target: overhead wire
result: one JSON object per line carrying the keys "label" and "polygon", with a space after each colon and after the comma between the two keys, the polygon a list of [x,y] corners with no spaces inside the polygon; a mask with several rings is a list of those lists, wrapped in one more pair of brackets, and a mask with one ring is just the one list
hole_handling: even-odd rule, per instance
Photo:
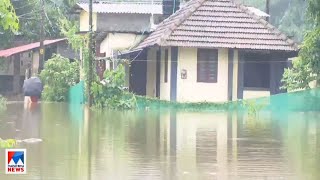
{"label": "overhead wire", "polygon": [[[290,63],[294,61],[295,60],[290,60],[274,61],[264,61],[254,60],[250,61],[246,60],[244,61],[228,62],[230,61],[226,62],[216,61],[213,62],[208,60],[209,61],[200,61],[200,63],[203,62],[209,62],[217,64],[217,63],[219,64],[221,63],[226,64],[230,64],[230,63],[234,64],[238,64],[253,63]],[[139,56],[139,54],[134,58],[135,60],[133,61],[138,62],[155,62],[158,60],[154,59],[137,59],[137,56]],[[182,61],[173,61],[169,60],[168,62],[176,62],[178,63]],[[138,52],[140,53],[143,51]],[[161,61],[163,61],[162,58]],[[132,62],[131,60],[130,62]],[[196,59],[195,60],[196,62]]]}
{"label": "overhead wire", "polygon": [[37,4],[37,2],[33,2],[29,4],[26,4],[22,6],[15,8],[13,9],[18,10],[19,10],[29,6],[32,6]]}
{"label": "overhead wire", "polygon": [[26,16],[31,14],[41,12],[38,10],[36,11],[32,11],[24,14],[18,15],[17,16],[18,18]]}

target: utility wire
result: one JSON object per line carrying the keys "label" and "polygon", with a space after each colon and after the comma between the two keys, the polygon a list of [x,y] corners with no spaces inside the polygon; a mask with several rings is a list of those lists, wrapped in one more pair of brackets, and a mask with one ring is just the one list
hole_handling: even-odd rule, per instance
{"label": "utility wire", "polygon": [[32,6],[37,4],[37,2],[32,2],[34,3],[27,4],[13,9],[18,10],[19,10],[29,6]]}
{"label": "utility wire", "polygon": [[[213,61],[215,62],[209,61],[205,61],[195,62],[197,63],[208,62],[212,64],[221,64],[219,63],[226,64],[238,64],[255,63],[271,63],[269,64],[274,63],[290,63],[294,61],[292,60],[288,60],[286,61],[246,61],[230,62],[221,62]],[[139,62],[155,62],[158,60],[154,59],[137,59],[137,58],[141,53],[143,51],[141,51],[129,62],[134,62],[132,61]],[[178,63],[182,61],[167,61],[170,62],[176,62]],[[162,62],[164,62],[162,58],[161,61]]]}
{"label": "utility wire", "polygon": [[17,16],[18,18],[26,16],[34,13],[38,13],[42,11],[40,10],[35,10],[37,11],[32,11],[24,14],[18,15]]}

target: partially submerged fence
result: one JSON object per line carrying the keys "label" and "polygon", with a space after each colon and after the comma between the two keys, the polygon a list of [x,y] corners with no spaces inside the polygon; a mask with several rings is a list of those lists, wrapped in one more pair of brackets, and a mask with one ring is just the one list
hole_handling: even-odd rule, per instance
{"label": "partially submerged fence", "polygon": [[71,104],[83,104],[85,103],[84,90],[84,81],[80,81],[79,83],[69,89],[69,96],[68,96],[69,98],[68,102]]}
{"label": "partially submerged fence", "polygon": [[[316,111],[320,111],[320,88],[315,88],[317,89],[312,89],[294,92],[288,93],[284,93],[267,97],[260,98],[247,100],[243,101],[242,100],[233,102],[219,103],[177,103],[165,101],[161,101],[153,98],[148,98],[140,96],[135,97],[137,98],[138,107],[143,108],[149,107],[152,108],[161,108],[193,110],[227,110],[242,109],[245,101],[254,102],[253,105],[264,105],[264,110],[281,111],[295,111],[299,112]],[[70,88],[69,93],[69,104],[85,104],[85,98],[84,94],[85,89],[83,80],[81,82],[74,86]]]}

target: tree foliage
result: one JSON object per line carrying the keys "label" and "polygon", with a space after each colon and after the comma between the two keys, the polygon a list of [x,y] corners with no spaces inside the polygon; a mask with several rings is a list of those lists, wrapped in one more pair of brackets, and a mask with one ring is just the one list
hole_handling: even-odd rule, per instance
{"label": "tree foliage", "polygon": [[42,94],[42,98],[45,100],[50,101],[66,101],[68,97],[68,92],[69,88],[79,82],[79,66],[78,61],[70,62],[68,61],[70,60],[59,55],[55,55],[52,59],[50,59],[45,63],[44,70],[40,73],[40,77],[42,81],[44,84],[44,89]]}
{"label": "tree foliage", "polygon": [[132,109],[137,107],[136,99],[134,95],[124,90],[125,78],[125,71],[124,67],[121,63],[115,70],[106,70],[104,73],[104,78],[103,83],[99,82],[98,80],[94,82],[91,88],[92,88],[92,92],[94,100],[94,105],[99,108],[103,108],[105,107],[111,109]]}
{"label": "tree foliage", "polygon": [[312,22],[314,26],[319,27],[320,25],[320,1],[318,0],[309,0],[308,13],[309,21],[311,21]]}
{"label": "tree foliage", "polygon": [[[303,39],[304,33],[303,35],[304,30],[308,29],[308,25],[305,20],[305,16],[307,7],[307,2],[304,0],[270,0],[270,20],[271,24],[272,24],[278,28],[283,32],[297,41],[301,42]],[[266,7],[266,0],[242,0],[240,1],[246,5],[255,7],[261,10],[265,11]]]}
{"label": "tree foliage", "polygon": [[293,67],[289,69],[286,69],[283,78],[284,88],[291,90],[306,89],[310,88],[310,82],[316,82],[316,86],[320,86],[320,17],[320,2],[317,0],[309,0],[308,3],[308,11],[307,11],[309,23],[313,26],[312,30],[306,32],[303,44],[302,43],[298,58],[293,61]]}
{"label": "tree foliage", "polygon": [[10,139],[4,140],[0,138],[0,148],[11,148],[16,146],[17,145],[17,141],[14,139]]}
{"label": "tree foliage", "polygon": [[16,32],[18,30],[19,26],[19,21],[16,15],[15,10],[10,0],[1,0],[0,3],[0,28],[1,26],[4,30],[8,30],[12,32]]}
{"label": "tree foliage", "polygon": [[[28,41],[32,42],[40,39],[39,33],[42,26],[44,29],[44,33],[46,38],[56,38],[60,36],[60,32],[59,23],[60,19],[66,17],[70,19],[74,19],[70,12],[76,0],[43,0],[44,4],[43,7],[40,0],[16,0],[12,2],[12,6],[15,10],[18,19],[20,23],[16,26],[20,27],[18,33],[12,33],[11,31],[0,29],[1,34],[0,35],[0,48],[7,48],[12,46],[14,41],[16,37],[19,37],[19,40]],[[41,18],[43,18],[43,22],[41,25]],[[3,0],[1,0],[0,3],[1,4]],[[11,0],[4,0],[9,1]]]}

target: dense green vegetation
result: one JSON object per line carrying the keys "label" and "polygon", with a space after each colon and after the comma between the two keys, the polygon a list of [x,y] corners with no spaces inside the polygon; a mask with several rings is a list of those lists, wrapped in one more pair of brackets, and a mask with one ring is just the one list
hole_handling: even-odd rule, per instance
{"label": "dense green vegetation", "polygon": [[18,19],[16,15],[15,10],[10,0],[1,0],[0,3],[0,27],[5,30],[7,30],[11,32],[16,32],[18,29],[19,24]]}
{"label": "dense green vegetation", "polygon": [[[270,0],[270,21],[273,25],[277,27],[283,32],[297,41],[301,42],[304,36],[304,32],[308,26],[307,22],[305,21],[305,17],[307,6],[307,1],[303,0]],[[264,11],[266,10],[266,0],[241,0],[245,5],[252,6]]]}
{"label": "dense green vegetation", "polygon": [[99,82],[98,78],[93,82],[92,86],[92,90],[94,105],[99,108],[118,109],[132,109],[136,108],[137,105],[135,96],[131,93],[127,92],[124,88],[125,80],[125,72],[124,67],[121,63],[115,70],[106,70],[104,74],[104,78],[103,81]]}
{"label": "dense green vegetation", "polygon": [[[54,38],[60,36],[59,19],[66,17],[69,19],[76,20],[75,16],[71,13],[73,7],[77,0],[43,0],[44,4],[42,9],[41,0],[18,0],[12,1],[12,6],[8,6],[5,8],[1,8],[9,4],[10,0],[3,0],[0,2],[0,13],[2,9],[13,11],[12,7],[15,9],[18,18],[20,22],[20,26],[16,24],[8,26],[17,29],[19,26],[19,32],[14,34],[18,34],[21,36],[15,36],[12,32],[7,30],[8,24],[11,20],[17,17],[12,15],[5,17],[11,19],[8,21],[3,21],[4,28],[0,28],[0,48],[8,47],[12,46],[12,41],[17,38],[32,41],[39,40],[39,30],[42,25],[44,28],[46,38]],[[272,24],[279,28],[287,34],[297,40],[302,42],[303,36],[303,32],[307,27],[304,20],[306,9],[307,1],[303,0],[270,0],[270,13],[271,17],[270,20]],[[244,4],[256,7],[262,10],[265,10],[265,0],[238,0]],[[43,25],[39,24],[42,16],[44,18]]]}
{"label": "dense green vegetation", "polygon": [[308,22],[312,25],[310,30],[306,32],[304,40],[301,46],[301,49],[299,53],[299,57],[294,60],[292,69],[286,69],[283,79],[284,87],[290,91],[292,90],[305,89],[310,88],[310,83],[314,81],[317,88],[320,84],[320,1],[316,0],[308,0],[307,18]]}
{"label": "dense green vegetation", "polygon": [[59,55],[55,55],[55,56],[47,61],[44,66],[44,70],[40,73],[40,77],[42,81],[44,84],[44,89],[42,94],[42,98],[45,100],[50,101],[66,101],[68,98],[68,92],[69,88],[79,82],[79,65],[78,61],[73,62],[69,62],[69,59],[63,57]]}
{"label": "dense green vegetation", "polygon": [[[46,38],[55,38],[60,36],[59,19],[66,17],[70,19],[74,19],[71,13],[72,7],[77,0],[43,0],[43,7],[40,0],[19,0],[11,1],[13,6],[8,6],[8,1],[10,4],[10,0],[0,0],[0,14],[3,9],[11,11],[9,12],[14,12],[13,7],[17,16],[9,14],[5,16],[9,20],[1,21],[0,26],[5,23],[3,27],[0,28],[0,49],[5,48],[12,47],[15,39],[19,40],[28,41],[37,41],[41,38],[39,36],[41,27],[44,27],[44,34]],[[16,17],[20,23],[18,24],[9,25],[15,30],[20,30],[13,32],[7,28],[8,24],[7,22],[12,22],[11,17]],[[41,24],[41,18],[43,18],[43,24]],[[6,7],[2,5],[7,5]]]}
{"label": "dense green vegetation", "polygon": [[11,148],[15,146],[16,146],[17,143],[15,139],[10,139],[4,140],[0,138],[0,148]]}

